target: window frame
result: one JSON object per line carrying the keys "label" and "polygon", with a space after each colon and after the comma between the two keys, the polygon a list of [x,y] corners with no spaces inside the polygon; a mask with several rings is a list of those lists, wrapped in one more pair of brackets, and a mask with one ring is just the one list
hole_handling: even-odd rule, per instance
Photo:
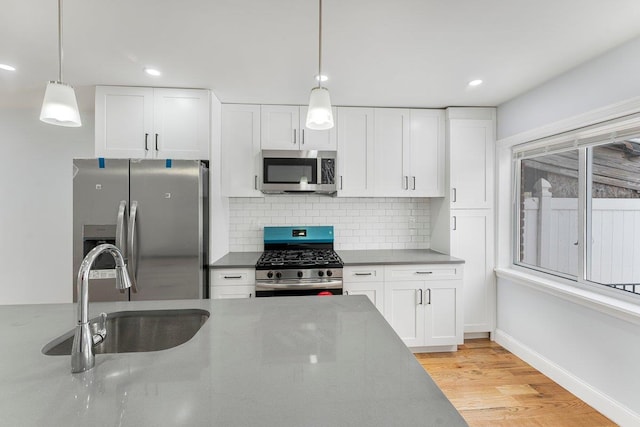
{"label": "window frame", "polygon": [[[593,147],[606,145],[640,135],[640,114],[634,114],[605,122],[512,146],[511,153],[513,175],[512,180],[512,236],[511,259],[512,268],[548,280],[558,280],[563,283],[611,297],[636,304],[640,304],[640,294],[631,292],[587,279],[592,257],[590,245],[584,243],[590,241],[593,231],[591,226],[592,214],[592,173]],[[528,159],[572,150],[578,150],[578,264],[575,276],[529,264],[520,261],[521,240],[521,199],[522,161]]]}

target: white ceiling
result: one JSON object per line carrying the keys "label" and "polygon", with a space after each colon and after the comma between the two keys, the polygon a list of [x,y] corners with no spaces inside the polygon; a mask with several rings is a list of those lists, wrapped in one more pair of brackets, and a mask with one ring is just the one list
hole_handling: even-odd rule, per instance
{"label": "white ceiling", "polygon": [[[323,72],[331,79],[326,83],[335,105],[433,107],[458,105],[495,106],[640,34],[640,0],[324,0]],[[306,104],[317,70],[317,0],[64,0],[64,80],[77,87],[99,84],[211,88],[222,102]],[[46,81],[57,79],[57,0],[0,0],[0,63],[10,63],[18,69],[14,74],[0,70],[0,94],[43,93]],[[150,64],[162,70],[163,75],[157,79],[143,74],[142,69]],[[467,88],[466,83],[479,77],[486,83],[474,89]]]}

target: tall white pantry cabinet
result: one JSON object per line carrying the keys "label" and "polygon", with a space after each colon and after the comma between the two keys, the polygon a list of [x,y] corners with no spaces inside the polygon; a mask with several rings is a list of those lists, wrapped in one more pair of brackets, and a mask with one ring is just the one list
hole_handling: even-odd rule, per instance
{"label": "tall white pantry cabinet", "polygon": [[447,108],[446,113],[447,132],[446,173],[447,187],[450,191],[441,199],[432,199],[431,232],[431,248],[465,260],[465,272],[463,282],[464,308],[464,331],[467,337],[481,336],[492,332],[495,327],[495,310],[494,239],[494,170],[496,113],[494,108]]}

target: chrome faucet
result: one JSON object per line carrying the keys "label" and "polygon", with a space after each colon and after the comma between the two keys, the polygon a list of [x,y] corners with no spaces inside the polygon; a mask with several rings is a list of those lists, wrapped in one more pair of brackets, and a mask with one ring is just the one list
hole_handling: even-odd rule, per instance
{"label": "chrome faucet", "polygon": [[106,314],[102,312],[98,333],[94,335],[91,331],[88,319],[88,284],[91,267],[98,256],[105,252],[110,254],[116,262],[116,289],[124,290],[131,287],[131,281],[126,269],[126,265],[121,250],[111,244],[101,244],[90,251],[85,257],[80,266],[77,279],[78,309],[78,321],[76,326],[71,355],[71,365],[72,373],[79,373],[92,369],[95,364],[94,346],[102,342],[106,336]]}

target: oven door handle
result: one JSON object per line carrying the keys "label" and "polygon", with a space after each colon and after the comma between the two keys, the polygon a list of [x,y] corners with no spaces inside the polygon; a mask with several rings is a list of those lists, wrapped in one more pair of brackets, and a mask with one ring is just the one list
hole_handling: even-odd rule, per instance
{"label": "oven door handle", "polygon": [[294,280],[282,280],[277,282],[259,281],[261,280],[256,281],[256,290],[292,289],[339,289],[343,287],[343,283],[342,280],[330,280],[319,282],[312,282],[306,283],[302,281],[293,279]]}

